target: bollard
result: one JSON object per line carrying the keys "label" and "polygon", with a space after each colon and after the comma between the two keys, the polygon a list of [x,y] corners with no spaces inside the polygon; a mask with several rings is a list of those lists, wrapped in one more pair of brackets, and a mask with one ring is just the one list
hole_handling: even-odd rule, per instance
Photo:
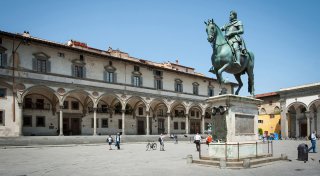
{"label": "bollard", "polygon": [[226,168],[226,162],[225,158],[221,158],[220,161],[220,167],[221,169]]}
{"label": "bollard", "polygon": [[244,159],[243,162],[243,167],[246,168],[250,168],[250,159]]}
{"label": "bollard", "polygon": [[281,154],[281,160],[287,160],[288,158],[286,154]]}
{"label": "bollard", "polygon": [[191,164],[192,163],[193,159],[192,155],[187,155],[187,164]]}

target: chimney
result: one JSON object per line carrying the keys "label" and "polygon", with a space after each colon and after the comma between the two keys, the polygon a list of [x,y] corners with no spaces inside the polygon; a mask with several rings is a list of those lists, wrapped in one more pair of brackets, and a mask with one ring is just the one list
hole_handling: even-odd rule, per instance
{"label": "chimney", "polygon": [[177,65],[178,63],[179,65],[179,60],[178,59],[175,60]]}

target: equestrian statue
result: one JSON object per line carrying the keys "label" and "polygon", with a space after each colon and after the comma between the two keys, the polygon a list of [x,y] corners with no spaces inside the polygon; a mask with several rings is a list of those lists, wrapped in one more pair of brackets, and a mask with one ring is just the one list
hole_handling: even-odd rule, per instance
{"label": "equestrian statue", "polygon": [[[207,40],[211,44],[213,51],[211,58],[212,66],[209,71],[215,74],[219,83],[220,84],[228,82],[221,76],[223,71],[233,74],[238,83],[238,87],[235,93],[237,96],[243,84],[241,79],[241,75],[247,73],[248,77],[248,92],[254,97],[254,76],[253,72],[254,64],[254,56],[252,52],[247,51],[244,41],[240,35],[243,34],[243,27],[242,22],[237,20],[237,13],[234,11],[230,11],[230,22],[222,27],[221,29],[214,23],[213,19],[203,22],[206,24]],[[225,36],[224,36],[222,31],[225,31]]]}

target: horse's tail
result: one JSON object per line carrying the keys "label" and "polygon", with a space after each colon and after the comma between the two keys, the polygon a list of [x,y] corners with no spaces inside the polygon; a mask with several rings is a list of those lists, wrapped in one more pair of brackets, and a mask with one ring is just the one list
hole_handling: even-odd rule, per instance
{"label": "horse's tail", "polygon": [[250,76],[248,76],[248,93],[249,91],[252,96],[254,93],[253,87],[254,85],[254,77],[253,79],[254,75],[253,73],[254,65],[254,54],[251,52],[249,52],[248,57],[249,55],[249,60],[247,68],[250,73],[252,78],[251,77],[251,82],[250,80]]}

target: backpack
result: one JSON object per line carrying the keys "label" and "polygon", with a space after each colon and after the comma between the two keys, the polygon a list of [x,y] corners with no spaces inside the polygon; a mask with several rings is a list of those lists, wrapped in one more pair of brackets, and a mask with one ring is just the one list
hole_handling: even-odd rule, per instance
{"label": "backpack", "polygon": [[159,137],[158,140],[158,142],[161,142],[161,137]]}

